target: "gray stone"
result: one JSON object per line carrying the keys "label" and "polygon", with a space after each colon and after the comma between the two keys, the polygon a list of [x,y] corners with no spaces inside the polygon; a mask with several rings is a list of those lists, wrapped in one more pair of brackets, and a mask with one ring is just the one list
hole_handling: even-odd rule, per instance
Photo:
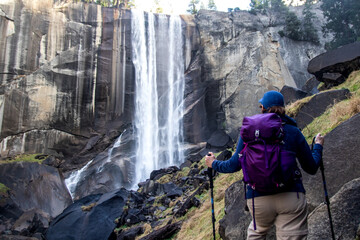
{"label": "gray stone", "polygon": [[[129,197],[129,192],[125,188],[104,194],[91,195],[77,201],[68,207],[58,216],[51,222],[46,234],[46,239],[60,240],[67,239],[108,239],[116,226],[115,219],[122,215],[124,207]],[[87,210],[83,209],[88,206]]]}
{"label": "gray stone", "polygon": [[[330,207],[334,231],[335,235],[335,239],[354,240],[357,234],[357,230],[360,223],[360,177],[345,184],[330,200]],[[322,204],[310,214],[308,219],[309,231],[308,239],[311,240],[331,239],[331,232],[327,206],[326,204]]]}
{"label": "gray stone", "polygon": [[296,101],[310,95],[310,94],[299,89],[287,86],[285,86],[281,89],[280,93],[284,96],[284,100],[286,105]]}
{"label": "gray stone", "polygon": [[11,198],[19,207],[23,211],[27,211],[34,208],[39,209],[53,217],[54,217],[61,213],[66,207],[72,203],[71,197],[65,185],[63,177],[59,170],[49,166],[36,163],[24,162],[18,162],[16,163],[0,164],[0,181],[11,189]]}
{"label": "gray stone", "polygon": [[350,97],[350,93],[348,89],[342,89],[340,90],[336,90],[321,92],[312,97],[310,101],[300,108],[298,113],[295,117],[295,119],[299,128],[302,129],[307,125],[312,122],[315,118],[321,116],[325,112],[327,108],[333,104],[338,101],[344,100]]}
{"label": "gray stone", "polygon": [[[246,239],[247,235],[247,229],[252,219],[251,215],[246,209],[246,204],[243,181],[239,181],[234,183],[226,190],[225,195],[225,215],[219,222],[219,233],[221,237],[225,240]],[[275,240],[274,228],[268,233],[266,239]]]}
{"label": "gray stone", "polygon": [[302,86],[301,90],[312,94],[316,94],[319,93],[318,87],[320,83],[316,78],[317,77],[311,77],[311,78],[307,80],[305,84]]}
{"label": "gray stone", "polygon": [[[312,59],[309,63],[308,68],[308,72],[314,74],[318,80],[327,83],[326,74],[329,73],[337,73],[343,75],[343,80],[347,78],[350,74],[352,72],[356,70],[360,69],[360,65],[359,61],[360,57],[360,42],[355,42],[324,53]],[[325,78],[323,77],[325,73]]]}
{"label": "gray stone", "polygon": [[42,211],[38,209],[33,209],[23,213],[16,221],[13,226],[13,230],[20,233],[20,235],[31,236],[36,232],[43,233],[45,233],[45,230],[49,227],[49,223],[51,219],[49,214],[45,213]]}
{"label": "gray stone", "polygon": [[[360,131],[360,114],[358,114],[341,124],[325,136],[325,139],[323,153],[323,158],[328,194],[330,198],[346,183],[352,180],[360,177],[360,164],[359,160],[360,152],[360,148],[355,146],[360,146],[360,137],[359,139]],[[320,170],[318,170],[317,174],[314,176],[303,173],[303,182],[307,193],[306,193],[310,209],[317,207],[320,203],[324,201],[324,195],[323,184]]]}

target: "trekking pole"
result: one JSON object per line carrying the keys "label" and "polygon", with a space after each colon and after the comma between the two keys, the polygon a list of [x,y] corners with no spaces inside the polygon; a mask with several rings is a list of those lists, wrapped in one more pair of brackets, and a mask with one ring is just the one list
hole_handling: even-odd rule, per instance
{"label": "trekking pole", "polygon": [[216,239],[215,234],[215,222],[216,222],[214,210],[214,205],[213,188],[213,169],[209,167],[207,170],[208,176],[209,176],[210,186],[211,199],[212,213],[212,222],[213,234],[213,238],[214,240]]}
{"label": "trekking pole", "polygon": [[[321,156],[320,163],[320,168],[322,175],[323,186],[324,188],[325,199],[327,206],[328,213],[330,225],[332,237],[333,240],[335,240],[335,235],[333,225],[330,208],[330,203],[328,195],[326,183],[324,170],[324,166],[322,157]],[[311,150],[313,150],[313,148],[315,141],[315,136],[313,139],[312,146]]]}

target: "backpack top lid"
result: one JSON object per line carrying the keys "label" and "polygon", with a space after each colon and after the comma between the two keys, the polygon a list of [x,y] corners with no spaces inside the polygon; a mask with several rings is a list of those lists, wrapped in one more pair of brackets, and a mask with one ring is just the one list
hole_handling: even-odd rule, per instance
{"label": "backpack top lid", "polygon": [[273,141],[277,141],[283,137],[282,121],[279,115],[272,113],[266,113],[262,114],[259,114],[243,118],[243,123],[240,134],[244,142],[258,141],[257,140],[261,139],[267,142]]}

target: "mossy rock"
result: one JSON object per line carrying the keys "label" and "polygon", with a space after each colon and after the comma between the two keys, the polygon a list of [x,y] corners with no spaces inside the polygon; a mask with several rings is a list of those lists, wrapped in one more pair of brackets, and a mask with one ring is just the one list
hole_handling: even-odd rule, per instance
{"label": "mossy rock", "polygon": [[17,155],[17,156],[4,159],[0,160],[0,164],[12,163],[15,162],[36,162],[40,164],[49,156],[42,154],[20,154],[22,155]]}
{"label": "mossy rock", "polygon": [[0,195],[5,196],[6,196],[8,192],[10,189],[5,185],[1,183],[0,184]]}

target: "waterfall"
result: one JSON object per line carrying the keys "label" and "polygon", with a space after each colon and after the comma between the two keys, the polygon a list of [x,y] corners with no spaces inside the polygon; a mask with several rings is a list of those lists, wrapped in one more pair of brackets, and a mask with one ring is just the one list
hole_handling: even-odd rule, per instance
{"label": "waterfall", "polygon": [[184,75],[183,42],[182,37],[181,20],[179,16],[169,16],[161,14],[157,16],[151,13],[146,13],[132,9],[132,47],[133,62],[135,69],[135,122],[137,149],[136,151],[135,174],[134,185],[150,176],[151,171],[168,166],[181,164],[184,160],[182,148],[183,136],[183,123],[182,119],[183,113]]}
{"label": "waterfall", "polygon": [[[117,139],[111,148],[109,148],[107,154],[108,152],[107,160],[102,162],[100,166],[98,168],[98,172],[102,172],[105,164],[111,162],[112,160],[113,154],[113,150],[121,146],[121,142],[123,134],[127,131],[125,130],[124,130]],[[116,159],[115,160],[116,162]]]}
{"label": "waterfall", "polygon": [[70,176],[69,177],[65,179],[65,184],[67,187],[72,198],[73,199],[74,199],[74,195],[76,188],[77,184],[81,178],[83,173],[89,166],[93,161],[94,160],[92,160],[88,162],[84,167],[77,171],[72,172]]}

